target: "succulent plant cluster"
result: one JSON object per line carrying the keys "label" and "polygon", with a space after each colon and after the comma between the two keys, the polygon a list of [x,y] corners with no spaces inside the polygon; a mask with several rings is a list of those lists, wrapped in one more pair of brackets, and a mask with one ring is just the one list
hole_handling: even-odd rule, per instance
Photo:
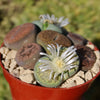
{"label": "succulent plant cluster", "polygon": [[[43,86],[48,87],[57,87],[66,80],[70,77],[74,75],[80,68],[86,71],[86,70],[90,68],[94,63],[96,59],[95,55],[93,54],[92,50],[88,49],[89,48],[84,49],[85,51],[90,52],[91,52],[89,57],[88,53],[85,53],[84,57],[82,57],[80,56],[82,52],[81,48],[85,48],[85,43],[86,45],[87,40],[78,35],[71,33],[67,32],[66,28],[65,30],[64,27],[64,26],[68,24],[68,19],[63,20],[64,17],[57,18],[53,15],[51,16],[47,14],[48,15],[40,15],[40,20],[34,21],[31,23],[27,23],[16,27],[9,32],[5,38],[4,43],[9,49],[13,49],[17,50],[17,54],[15,58],[16,61],[19,66],[21,66],[26,69],[30,69],[34,70],[34,75],[37,82],[38,83]],[[95,59],[89,60],[88,60],[90,56],[91,59],[92,57]],[[87,65],[84,64],[86,61],[90,61],[85,64]],[[89,64],[90,63],[92,64],[90,67]],[[82,60],[86,59],[85,60],[85,61]]]}

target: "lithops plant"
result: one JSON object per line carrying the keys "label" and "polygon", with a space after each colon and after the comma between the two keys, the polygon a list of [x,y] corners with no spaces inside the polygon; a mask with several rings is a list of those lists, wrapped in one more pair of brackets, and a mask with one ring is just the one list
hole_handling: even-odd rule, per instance
{"label": "lithops plant", "polygon": [[69,23],[67,18],[64,20],[63,21],[64,17],[57,18],[53,15],[49,16],[51,15],[48,14],[44,15],[40,15],[39,19],[40,17],[40,22],[39,20],[31,22],[38,26],[41,30],[50,30],[57,31],[57,32],[65,34],[65,30],[61,27],[64,27],[65,26]]}
{"label": "lithops plant", "polygon": [[16,55],[15,59],[18,65],[21,66],[26,69],[33,69],[35,64],[39,58],[40,56],[40,54],[39,54],[41,50],[41,48],[38,44],[34,43],[29,43],[31,44],[28,44],[24,46],[20,49],[18,51]]}
{"label": "lithops plant", "polygon": [[58,33],[58,32],[50,30],[44,30],[46,31],[41,31],[37,36],[37,40],[36,38],[37,43],[41,45],[46,51],[47,52],[48,52],[47,45],[49,44],[53,44],[58,43],[58,44],[63,46],[68,47],[72,45],[71,41],[65,36],[61,34]]}
{"label": "lithops plant", "polygon": [[96,56],[92,49],[88,47],[84,46],[76,46],[77,50],[78,57],[79,55],[81,69],[84,71],[86,71],[90,70],[93,66],[96,60]]}
{"label": "lithops plant", "polygon": [[50,52],[50,54],[45,54],[47,53],[40,52],[40,55],[44,56],[43,57],[39,59],[37,63],[35,64],[34,69],[34,74],[37,82],[41,85],[47,87],[56,87],[58,86],[67,79],[76,73],[79,67],[79,59],[76,52],[76,48],[73,46],[71,46],[62,51],[61,48],[62,50],[62,46],[57,44],[56,45],[56,46],[52,44],[50,46],[49,44],[47,48]]}
{"label": "lithops plant", "polygon": [[70,31],[67,35],[68,38],[73,42],[75,46],[80,45],[86,45],[87,41],[86,39],[81,36],[77,34],[75,34],[71,32]]}
{"label": "lithops plant", "polygon": [[17,26],[10,31],[5,38],[4,41],[5,46],[9,47],[8,48],[17,50],[21,48],[23,45],[37,41],[36,40],[36,34],[38,33],[38,29],[37,28],[34,24],[30,23],[25,23],[25,24],[18,26]]}

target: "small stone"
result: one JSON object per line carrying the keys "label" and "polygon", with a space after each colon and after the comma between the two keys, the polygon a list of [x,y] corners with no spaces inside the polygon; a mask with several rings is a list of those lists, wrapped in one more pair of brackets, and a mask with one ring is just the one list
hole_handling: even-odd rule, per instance
{"label": "small stone", "polygon": [[32,83],[33,80],[34,82],[34,77],[32,73],[26,73],[28,74],[23,74],[18,77],[23,81],[27,83]]}
{"label": "small stone", "polygon": [[16,77],[19,78],[20,74],[24,72],[24,71],[23,67],[20,66],[18,67],[17,68],[12,70],[10,73],[11,74]]}
{"label": "small stone", "polygon": [[6,60],[2,60],[2,64],[3,63],[5,68],[8,69],[9,69],[10,65],[9,67],[11,60],[9,59],[4,59]]}
{"label": "small stone", "polygon": [[81,71],[77,72],[77,75],[76,73],[74,77],[78,77],[76,76],[83,78],[84,78],[84,71],[79,70]]}
{"label": "small stone", "polygon": [[32,84],[36,85],[37,82],[35,81],[34,80]]}
{"label": "small stone", "polygon": [[13,50],[12,50],[7,54],[6,59],[14,59],[16,55],[17,51]]}
{"label": "small stone", "polygon": [[94,51],[94,52],[96,56],[97,60],[100,60],[100,52],[98,51]]}
{"label": "small stone", "polygon": [[72,77],[72,80],[77,84],[75,85],[79,85],[85,83],[85,82],[82,78],[77,76],[78,77],[74,76],[76,77]]}
{"label": "small stone", "polygon": [[93,51],[94,49],[94,45],[93,44],[89,44],[89,42],[86,46],[92,49]]}
{"label": "small stone", "polygon": [[3,48],[0,48],[0,52],[3,56],[3,58],[6,58],[7,53],[8,55],[9,49],[5,47],[1,47]]}
{"label": "small stone", "polygon": [[98,63],[95,63],[91,70],[91,72],[96,74],[100,71],[100,67]]}
{"label": "small stone", "polygon": [[1,54],[5,54],[6,55],[9,51],[9,49],[5,47],[1,47],[3,48],[0,48],[0,52]]}
{"label": "small stone", "polygon": [[92,79],[93,77],[91,71],[90,70],[86,72],[85,75],[85,80],[88,81]]}
{"label": "small stone", "polygon": [[6,54],[3,54],[3,58],[6,59]]}
{"label": "small stone", "polygon": [[11,64],[10,65],[9,72],[13,72],[11,71],[17,67],[17,64],[15,60],[13,59],[11,59]]}
{"label": "small stone", "polygon": [[16,59],[11,59],[11,62],[10,67],[11,67],[15,68],[17,64],[18,63],[14,60]]}
{"label": "small stone", "polygon": [[62,88],[67,88],[72,87],[77,85],[75,83],[71,78],[67,80],[59,87]]}

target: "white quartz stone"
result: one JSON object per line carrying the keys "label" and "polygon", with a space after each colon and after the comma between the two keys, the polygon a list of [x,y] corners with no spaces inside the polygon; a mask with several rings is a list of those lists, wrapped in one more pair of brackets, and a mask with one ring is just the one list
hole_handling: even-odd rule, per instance
{"label": "white quartz stone", "polygon": [[13,50],[9,51],[6,57],[6,59],[14,59],[16,55],[17,51]]}
{"label": "white quartz stone", "polygon": [[23,74],[18,77],[23,81],[27,83],[32,83],[33,80],[34,82],[34,77],[32,73],[26,73],[28,74]]}
{"label": "white quartz stone", "polygon": [[91,68],[91,72],[96,74],[100,71],[100,67],[98,63],[95,63],[93,67]]}
{"label": "white quartz stone", "polygon": [[76,73],[74,77],[76,77],[76,76],[84,78],[84,71],[80,70],[80,71]]}
{"label": "white quartz stone", "polygon": [[87,44],[86,46],[92,49],[93,51],[94,49],[94,45],[92,44]]}
{"label": "white quartz stone", "polygon": [[76,77],[72,77],[72,79],[76,84],[77,85],[83,84],[85,82],[81,77],[75,76]]}
{"label": "white quartz stone", "polygon": [[72,87],[77,85],[75,83],[71,78],[67,80],[59,87],[62,88],[67,88]]}
{"label": "white quartz stone", "polygon": [[2,60],[2,64],[3,63],[5,68],[8,69],[9,69],[11,61],[10,59],[4,59],[6,60]]}
{"label": "white quartz stone", "polygon": [[85,74],[85,80],[88,81],[92,79],[93,78],[92,74],[90,70],[88,70]]}

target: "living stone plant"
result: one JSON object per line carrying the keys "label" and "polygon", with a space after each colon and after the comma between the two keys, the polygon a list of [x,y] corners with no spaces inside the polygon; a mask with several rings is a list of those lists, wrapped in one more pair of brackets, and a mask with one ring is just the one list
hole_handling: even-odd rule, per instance
{"label": "living stone plant", "polygon": [[[18,50],[17,51],[17,53],[15,59],[18,65],[24,68],[25,69],[29,69],[34,71],[34,75],[36,82],[42,86],[47,87],[57,87],[59,86],[69,78],[76,74],[80,69],[86,71],[91,68],[94,63],[95,63],[96,57],[92,50],[90,48],[86,48],[85,45],[87,42],[87,40],[83,38],[82,37],[72,33],[70,33],[63,27],[68,24],[68,19],[62,20],[65,18],[63,17],[57,18],[53,15],[51,15],[51,16],[47,14],[48,15],[40,15],[40,20],[36,21],[34,21],[31,23],[26,23],[22,25],[16,27],[11,30],[7,35],[4,40],[4,45],[10,49]],[[92,64],[91,66],[87,66],[90,64],[87,64],[88,62]],[[81,56],[82,54],[81,53],[85,54],[83,56],[82,58]],[[87,53],[90,52],[90,54]]]}

